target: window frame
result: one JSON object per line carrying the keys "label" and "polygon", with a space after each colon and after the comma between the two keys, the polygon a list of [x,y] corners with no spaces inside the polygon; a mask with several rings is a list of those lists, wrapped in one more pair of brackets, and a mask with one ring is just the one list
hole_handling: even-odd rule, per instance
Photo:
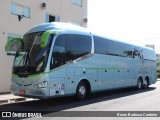
{"label": "window frame", "polygon": [[53,60],[55,59],[53,53],[54,53],[54,49],[56,44],[57,39],[60,39],[58,38],[62,36],[63,37],[62,35],[65,35],[63,34],[59,34],[61,35],[56,36],[53,48],[51,52],[50,66],[50,70],[51,70],[55,69],[66,64],[66,41],[64,37],[64,59],[65,57],[63,65],[57,66],[54,65],[52,61]]}
{"label": "window frame", "polygon": [[[66,48],[65,48],[66,49],[66,62],[69,62],[69,61],[74,61],[74,60],[78,59],[86,55],[91,53],[92,50],[92,39],[91,36],[88,35],[83,35],[83,34],[66,34],[66,35],[70,35],[71,36],[72,35],[73,39],[72,40],[74,40],[74,39],[78,41],[77,39],[79,37],[80,38],[80,37],[88,37],[88,43],[90,39],[90,46],[89,47],[90,48],[89,51],[81,51],[79,50],[79,51],[71,51],[72,54],[73,52],[79,52],[80,53],[80,52],[85,52],[83,53],[84,55],[78,57],[77,58],[74,58],[76,55],[74,57],[72,56],[73,58],[72,59],[68,59],[67,53],[68,51],[67,50],[68,50],[68,47],[67,44],[68,44],[68,40],[67,39],[65,39],[66,40],[65,43],[67,43],[65,45]],[[82,43],[82,41],[80,43]],[[84,38],[87,39],[87,38]],[[81,40],[79,39],[79,40]],[[85,42],[83,41],[83,42]],[[67,37],[66,37],[67,38]],[[76,38],[76,39],[75,38]],[[69,45],[70,45],[70,44]],[[84,49],[84,48],[83,48]],[[71,49],[70,49],[71,50]],[[82,53],[81,53],[82,54]],[[78,54],[77,55],[78,55]],[[80,54],[79,55],[80,55]]]}
{"label": "window frame", "polygon": [[[66,34],[61,34],[57,35],[55,39],[53,48],[51,52],[50,65],[50,70],[52,70],[65,65],[66,64],[70,63],[71,62],[80,58],[84,58],[82,57],[84,56],[91,53],[92,49],[92,40],[91,36],[87,35],[80,34],[68,33],[64,33]],[[74,59],[68,59],[67,61],[67,49],[68,51],[67,44],[67,37],[65,36],[69,35],[75,35],[76,36],[77,35],[85,37],[83,36],[85,36],[89,38],[88,43],[90,39],[90,44],[89,49],[90,47],[89,51],[86,52],[85,55],[83,55]],[[65,59],[63,64],[56,66],[54,66],[54,62],[51,61],[54,60],[54,54],[53,56],[55,46],[57,39],[61,36],[65,38],[63,38],[64,40],[64,55],[65,53],[64,58]],[[82,51],[77,51],[80,52],[84,52]],[[73,52],[75,52],[74,50]]]}
{"label": "window frame", "polygon": [[[114,54],[114,50],[113,47],[112,47],[109,50],[106,48],[105,51],[99,51],[99,48],[98,51],[96,50],[98,46],[98,44],[101,44],[102,41],[104,43],[104,42],[107,43],[108,42],[111,46],[113,46],[113,41],[110,40],[102,37],[99,37],[99,36],[93,36],[94,37],[94,52],[99,54],[104,54],[104,55],[113,55]],[[98,43],[98,41],[101,41]],[[108,41],[107,41],[108,40]],[[98,43],[98,44],[97,43]],[[104,44],[103,44],[104,45]]]}
{"label": "window frame", "polygon": [[[129,58],[133,58],[133,47],[132,45],[128,45],[124,43],[118,41],[114,41],[109,39],[94,35],[93,37],[94,39],[94,53],[106,55],[116,56]],[[100,49],[99,45],[100,46],[101,46],[104,45],[103,48],[104,49]],[[101,51],[104,50],[106,51]],[[99,44],[98,42],[99,40]]]}
{"label": "window frame", "polygon": [[60,16],[49,14],[51,13],[46,13],[46,14],[45,18],[46,16],[45,21],[46,23],[50,23],[49,18],[49,16],[55,17],[55,21],[51,21],[54,22],[60,22]]}
{"label": "window frame", "polygon": [[135,48],[134,47],[133,56],[135,59],[142,59],[141,53],[139,49]]}
{"label": "window frame", "polygon": [[77,0],[71,0],[72,4],[76,5],[80,7],[84,6],[83,5],[83,0],[79,0],[81,1],[81,4],[78,3]]}
{"label": "window frame", "polygon": [[[11,5],[11,9],[10,10],[11,14],[16,15],[21,15],[26,18],[30,18],[31,16],[31,8],[30,7],[19,4],[18,4],[14,2],[12,2]],[[14,5],[15,5],[22,8],[22,12],[21,10],[22,14],[20,14],[16,11],[18,10],[16,8],[14,12],[12,8],[13,6]],[[28,12],[29,16],[27,16],[25,15],[25,11],[26,9],[30,10]]]}

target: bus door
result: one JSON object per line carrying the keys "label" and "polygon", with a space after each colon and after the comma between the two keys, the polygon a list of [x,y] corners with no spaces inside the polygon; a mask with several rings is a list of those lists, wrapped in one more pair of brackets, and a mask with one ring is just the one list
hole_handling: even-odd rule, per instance
{"label": "bus door", "polygon": [[66,76],[66,67],[64,66],[65,67],[60,66],[62,61],[59,61],[55,56],[51,58],[51,62],[50,66],[51,70],[49,74],[49,80],[50,92],[50,96],[59,95],[64,95],[66,92],[66,86],[65,82]]}
{"label": "bus door", "polygon": [[52,52],[50,64],[50,71],[51,69],[49,76],[50,82],[49,80],[50,88],[50,96],[59,95],[64,95],[66,92],[66,88],[67,90],[66,86],[67,86],[65,82],[66,78],[66,69],[65,62],[66,64],[65,55],[65,40],[62,36],[58,36],[55,41],[55,44],[53,40],[54,46]]}
{"label": "bus door", "polygon": [[59,72],[57,75],[55,72],[55,76],[57,76],[65,78],[64,82],[65,92],[65,93],[70,94],[74,92],[74,78],[75,80],[74,75],[75,77],[74,70],[75,72],[74,67],[69,66],[72,64],[72,59],[68,59],[71,58],[72,58],[68,51],[67,46],[68,45],[67,42],[68,38],[69,40],[68,36],[61,34],[63,35],[60,35],[56,38],[53,50],[53,67],[58,70],[62,72]]}

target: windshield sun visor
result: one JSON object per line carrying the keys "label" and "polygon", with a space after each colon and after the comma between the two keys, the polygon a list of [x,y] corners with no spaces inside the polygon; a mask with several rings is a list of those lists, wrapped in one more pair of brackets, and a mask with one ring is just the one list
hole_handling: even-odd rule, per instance
{"label": "windshield sun visor", "polygon": [[49,30],[45,32],[44,32],[41,39],[41,48],[45,48],[47,45],[49,38],[50,35],[52,34],[56,34],[56,31],[53,31]]}

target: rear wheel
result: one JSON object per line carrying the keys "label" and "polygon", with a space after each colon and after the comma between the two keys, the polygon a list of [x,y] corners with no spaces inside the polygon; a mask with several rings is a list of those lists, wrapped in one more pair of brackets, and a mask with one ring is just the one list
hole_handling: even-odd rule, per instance
{"label": "rear wheel", "polygon": [[87,84],[85,82],[81,81],[78,85],[76,92],[76,98],[79,100],[83,100],[88,97],[89,93],[89,90]]}
{"label": "rear wheel", "polygon": [[142,79],[139,78],[137,82],[137,88],[138,90],[142,89],[143,85]]}
{"label": "rear wheel", "polygon": [[148,80],[149,79],[145,79],[143,82],[143,88],[146,89],[147,89],[149,85]]}

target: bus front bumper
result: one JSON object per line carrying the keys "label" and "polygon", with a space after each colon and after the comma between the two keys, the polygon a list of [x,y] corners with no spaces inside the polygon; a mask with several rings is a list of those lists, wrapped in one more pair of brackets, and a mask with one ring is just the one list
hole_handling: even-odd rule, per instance
{"label": "bus front bumper", "polygon": [[42,97],[42,99],[45,98],[43,99],[50,97],[46,94],[46,90],[44,89],[28,89],[24,88],[16,87],[12,85],[11,84],[10,89],[12,94],[25,97],[30,98],[37,98],[41,99]]}

